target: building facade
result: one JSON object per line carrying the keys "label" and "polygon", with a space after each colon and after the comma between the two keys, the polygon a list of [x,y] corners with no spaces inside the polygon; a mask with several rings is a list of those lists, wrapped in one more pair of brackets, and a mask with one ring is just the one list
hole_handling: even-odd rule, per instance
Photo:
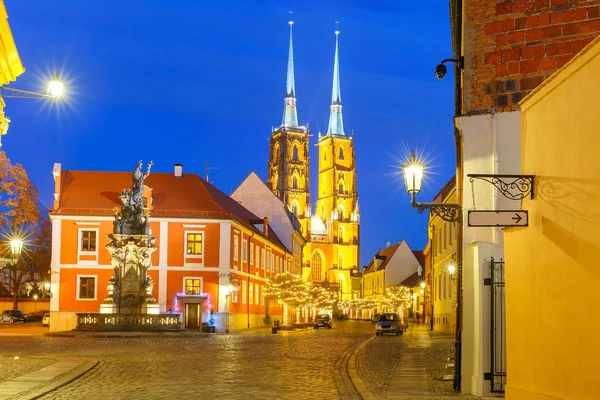
{"label": "building facade", "polygon": [[[507,371],[506,336],[504,315],[491,319],[491,290],[485,283],[495,265],[492,260],[501,261],[504,257],[504,233],[499,227],[467,227],[468,210],[509,210],[520,209],[520,203],[503,196],[493,185],[478,179],[471,182],[469,174],[517,175],[522,173],[521,160],[521,116],[517,103],[595,38],[600,30],[599,1],[555,0],[522,1],[518,0],[452,0],[450,4],[453,42],[453,58],[457,60],[455,71],[456,103],[455,136],[457,156],[457,201],[463,208],[463,223],[459,224],[458,255],[461,271],[457,281],[462,293],[462,319],[458,326],[457,342],[459,351],[457,385],[462,392],[482,396],[495,392],[503,392],[511,371]],[[491,331],[500,336],[491,342]],[[497,377],[493,383],[489,376]],[[496,322],[498,329],[491,327]]]}
{"label": "building facade", "polygon": [[[505,228],[507,358],[510,377],[506,386],[507,399],[600,399],[600,387],[594,383],[600,345],[596,339],[598,324],[596,313],[600,298],[598,290],[600,279],[597,257],[600,239],[597,234],[600,221],[598,210],[600,195],[600,169],[597,161],[597,128],[600,118],[594,101],[600,88],[600,39],[597,38],[571,61],[548,79],[521,102],[523,157],[522,165],[523,173],[535,175],[535,196],[523,199],[523,208],[529,211],[529,227]],[[569,339],[547,332],[561,332],[565,325],[557,319],[558,314],[569,323]]]}
{"label": "building facade", "polygon": [[[269,278],[285,271],[300,274],[300,268],[290,250],[283,244],[269,224],[268,218],[261,219],[225,194],[194,174],[183,174],[181,165],[175,165],[175,174],[153,173],[145,180],[144,199],[150,218],[150,227],[157,249],[152,253],[149,274],[154,282],[152,294],[159,306],[159,311],[178,313],[183,326],[192,329],[200,328],[203,322],[208,322],[212,310],[217,331],[223,332],[263,326],[276,317],[281,318],[281,306],[266,300],[263,295],[264,286]],[[120,204],[119,194],[131,184],[131,173],[116,172],[68,171],[55,164],[53,173],[55,180],[54,207],[50,214],[52,226],[51,299],[51,330],[56,331],[75,329],[77,312],[98,312],[103,301],[108,296],[107,285],[113,270],[108,252],[104,247],[109,243],[108,234],[113,233],[114,211]],[[230,292],[230,286],[240,290]]]}
{"label": "building facade", "polygon": [[[361,286],[361,290],[363,298],[373,300],[377,302],[377,307],[371,312],[383,312],[382,300],[385,294],[386,289],[393,286],[403,285],[403,283],[414,283],[412,278],[416,275],[420,277],[419,281],[415,284],[418,286],[423,276],[423,265],[424,261],[422,251],[412,251],[405,240],[393,245],[387,244],[386,248],[379,250],[374,256],[371,262],[362,270]],[[364,318],[370,318],[370,315],[365,315]],[[414,288],[411,284],[410,289]],[[416,310],[416,302],[414,305]]]}
{"label": "building facade", "polygon": [[[457,255],[457,239],[459,232],[457,222],[446,222],[433,213],[429,214],[428,240],[430,245],[427,251],[429,255],[429,262],[426,266],[428,300],[427,304],[430,308],[425,314],[432,315],[434,319],[430,322],[433,330],[448,333],[456,333],[456,279],[457,273],[456,269],[459,265]],[[434,198],[432,203],[446,203],[453,204],[457,203],[455,177],[452,177]]]}
{"label": "building facade", "polygon": [[298,125],[296,104],[292,38],[292,21],[290,21],[290,39],[284,110],[282,125],[272,132],[270,143],[269,176],[268,180],[274,193],[284,202],[292,213],[299,219],[303,234],[307,241],[303,257],[303,276],[305,280],[338,290],[342,299],[350,299],[352,295],[352,276],[359,270],[359,242],[360,238],[359,223],[358,193],[356,183],[356,161],[353,136],[345,135],[342,115],[338,47],[339,31],[335,31],[336,37],[332,96],[328,129],[325,135],[318,134],[318,176],[316,209],[313,210],[310,200],[310,181],[309,132],[307,127]]}

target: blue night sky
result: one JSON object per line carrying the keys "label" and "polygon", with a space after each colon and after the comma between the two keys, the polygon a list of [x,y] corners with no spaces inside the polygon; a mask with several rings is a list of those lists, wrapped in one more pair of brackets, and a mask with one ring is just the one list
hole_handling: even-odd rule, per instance
{"label": "blue night sky", "polygon": [[68,97],[58,107],[41,100],[7,99],[6,113],[12,121],[2,147],[12,161],[22,163],[39,190],[45,207],[51,207],[53,187],[52,166],[59,161],[64,169],[83,170],[131,171],[138,160],[154,161],[153,171],[172,172],[174,163],[183,163],[185,172],[203,175],[205,160],[218,169],[210,171],[209,181],[228,194],[253,170],[267,179],[268,141],[272,127],[281,124],[287,62],[289,9],[294,11],[294,50],[299,123],[311,125],[312,183],[316,183],[318,131],[326,132],[331,94],[336,19],[340,22],[340,77],[345,131],[355,133],[361,215],[361,265],[365,265],[386,242],[406,239],[414,250],[425,247],[427,217],[412,210],[397,168],[411,147],[430,155],[433,160],[427,185],[418,200],[429,201],[454,173],[452,73],[439,82],[433,72],[438,62],[451,56],[448,1],[418,2],[403,0],[307,0],[303,1],[107,0],[5,0],[12,31],[26,72],[10,85],[19,89],[45,91],[43,81],[57,70],[65,80]]}

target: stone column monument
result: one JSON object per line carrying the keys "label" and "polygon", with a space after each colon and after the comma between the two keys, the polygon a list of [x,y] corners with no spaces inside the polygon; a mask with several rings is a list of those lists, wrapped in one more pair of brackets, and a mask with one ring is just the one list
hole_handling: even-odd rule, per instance
{"label": "stone column monument", "polygon": [[155,237],[150,235],[149,222],[149,210],[143,206],[144,179],[149,176],[153,162],[149,162],[146,174],[142,172],[142,163],[140,159],[133,173],[133,182],[132,189],[125,189],[120,196],[123,204],[120,208],[115,208],[115,217],[113,233],[108,235],[111,241],[106,247],[110,254],[114,273],[108,283],[108,296],[101,306],[100,313],[123,314],[159,314],[159,307],[152,296],[153,282],[151,277],[147,273],[151,265],[151,254],[156,250]]}

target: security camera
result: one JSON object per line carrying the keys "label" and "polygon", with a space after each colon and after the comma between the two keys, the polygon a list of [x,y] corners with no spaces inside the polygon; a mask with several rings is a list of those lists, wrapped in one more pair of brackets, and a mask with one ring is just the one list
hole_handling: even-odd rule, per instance
{"label": "security camera", "polygon": [[444,64],[440,64],[436,66],[435,71],[436,77],[439,79],[443,79],[446,73],[447,73],[447,69],[445,65]]}

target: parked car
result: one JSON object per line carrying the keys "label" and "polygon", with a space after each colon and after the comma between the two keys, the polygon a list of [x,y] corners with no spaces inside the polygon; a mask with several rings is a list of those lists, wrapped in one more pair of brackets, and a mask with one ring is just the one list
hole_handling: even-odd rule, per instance
{"label": "parked car", "polygon": [[329,315],[325,314],[321,314],[323,315],[320,315],[315,318],[314,329],[318,329],[320,327],[325,327],[329,329],[331,329],[333,324],[333,322]]}
{"label": "parked car", "polygon": [[376,324],[376,336],[382,335],[385,333],[394,333],[397,335],[403,334],[404,328],[404,324],[400,317],[395,313],[382,313],[379,319]]}
{"label": "parked car", "polygon": [[342,313],[340,314],[338,314],[337,319],[340,320],[348,320],[348,314]]}
{"label": "parked car", "polygon": [[42,326],[44,327],[48,327],[50,323],[50,315],[49,313],[45,313],[42,320]]}
{"label": "parked car", "polygon": [[27,322],[27,317],[19,310],[4,310],[2,314],[2,322],[8,322],[13,323],[20,322],[24,323]]}
{"label": "parked car", "polygon": [[382,314],[376,313],[378,314],[374,314],[372,318],[371,322],[374,324],[378,322],[381,315]]}

